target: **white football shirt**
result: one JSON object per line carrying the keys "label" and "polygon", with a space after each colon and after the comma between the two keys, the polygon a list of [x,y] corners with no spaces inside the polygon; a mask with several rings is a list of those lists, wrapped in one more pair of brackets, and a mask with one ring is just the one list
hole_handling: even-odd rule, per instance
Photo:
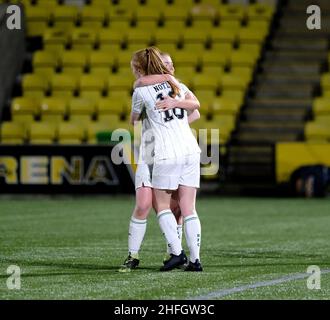
{"label": "white football shirt", "polygon": [[[132,103],[132,112],[140,114],[145,111],[147,119],[144,120],[142,137],[142,146],[146,140],[151,140],[145,136],[147,132],[154,136],[154,160],[182,158],[189,155],[201,152],[196,140],[191,131],[188,121],[188,115],[186,110],[178,108],[166,111],[157,110],[155,105],[157,101],[164,99],[171,92],[171,88],[168,82],[165,82],[152,85],[136,88],[133,94]],[[177,96],[176,99],[183,99],[187,89],[187,86],[180,85],[180,96]],[[150,124],[151,131],[147,130]],[[145,152],[141,150],[143,154]]]}

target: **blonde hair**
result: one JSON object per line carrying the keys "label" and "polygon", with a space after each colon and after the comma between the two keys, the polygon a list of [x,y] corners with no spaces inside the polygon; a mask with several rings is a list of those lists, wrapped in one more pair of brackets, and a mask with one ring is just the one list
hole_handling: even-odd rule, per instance
{"label": "blonde hair", "polygon": [[[154,47],[148,47],[148,48],[137,51],[133,54],[132,61],[133,66],[137,69],[141,69],[144,74],[146,75],[163,74],[167,74],[171,75],[171,73],[168,69],[163,62],[161,55],[162,55],[158,48]],[[180,89],[174,82],[168,81],[172,89],[172,98],[179,94]]]}

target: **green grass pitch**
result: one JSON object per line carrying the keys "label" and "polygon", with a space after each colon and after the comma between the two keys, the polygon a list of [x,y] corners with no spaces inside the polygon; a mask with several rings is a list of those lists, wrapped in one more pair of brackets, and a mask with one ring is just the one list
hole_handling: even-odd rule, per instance
{"label": "green grass pitch", "polygon": [[[117,273],[119,266],[127,256],[127,241],[128,223],[134,204],[134,197],[108,197],[54,198],[0,198],[0,299],[187,299],[219,291],[281,278],[288,275],[306,272],[308,265],[317,265],[322,269],[330,269],[330,219],[329,200],[280,199],[208,198],[198,199],[197,206],[202,225],[202,243],[201,258],[205,271],[201,273],[188,273],[178,270],[166,273],[159,272],[165,250],[165,245],[153,212],[150,216],[145,239],[140,255],[141,261],[139,269],[127,274]],[[321,290],[309,290],[305,278],[274,285],[245,290],[241,292],[225,295],[220,299],[330,299],[330,273],[321,275]],[[8,276],[6,272],[9,265],[18,265],[22,270],[20,290],[8,290],[6,283]]]}

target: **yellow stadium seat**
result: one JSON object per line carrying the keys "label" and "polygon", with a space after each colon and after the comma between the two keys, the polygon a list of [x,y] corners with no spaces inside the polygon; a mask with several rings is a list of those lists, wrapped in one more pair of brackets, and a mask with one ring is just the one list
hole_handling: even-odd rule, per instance
{"label": "yellow stadium seat", "polygon": [[251,43],[262,44],[264,41],[266,37],[266,35],[262,30],[246,28],[242,28],[239,30],[238,37],[240,43]]}
{"label": "yellow stadium seat", "polygon": [[210,90],[214,91],[218,90],[219,86],[219,77],[216,76],[212,77],[208,74],[203,73],[201,74],[196,74],[193,79],[192,82],[192,86],[194,90]]}
{"label": "yellow stadium seat", "polygon": [[[110,23],[110,27],[115,29],[119,27],[123,28],[128,27],[133,20],[134,16],[134,6],[131,2],[130,6],[110,6],[110,7],[107,12],[109,19]],[[118,29],[121,30],[123,29]]]}
{"label": "yellow stadium seat", "polygon": [[266,21],[270,21],[272,18],[274,13],[274,9],[272,6],[265,4],[257,3],[259,4],[252,4],[248,6],[246,10],[247,16],[249,20]]}
{"label": "yellow stadium seat", "polygon": [[87,64],[87,54],[83,52],[76,50],[77,51],[71,50],[67,51],[62,52],[59,58],[61,63],[62,69],[62,71],[66,73],[70,73],[73,75],[78,75],[82,73]]}
{"label": "yellow stadium seat", "polygon": [[80,95],[82,97],[96,99],[100,98],[102,94],[106,87],[106,81],[104,77],[99,75],[91,74],[85,74],[80,77],[79,83]]}
{"label": "yellow stadium seat", "polygon": [[193,90],[193,92],[199,101],[200,103],[200,108],[199,110],[201,114],[204,114],[209,113],[211,104],[216,97],[215,92],[214,90],[206,90],[196,89],[198,90]]}
{"label": "yellow stadium seat", "polygon": [[236,34],[238,32],[241,27],[241,21],[237,20],[220,20],[220,23],[219,28],[222,28],[228,30],[235,30]]}
{"label": "yellow stadium seat", "polygon": [[233,101],[237,102],[238,104],[242,105],[244,101],[246,93],[245,94],[245,90],[223,89],[222,88],[221,97],[225,98],[229,98]]}
{"label": "yellow stadium seat", "polygon": [[35,116],[39,114],[39,103],[40,103],[38,99],[26,97],[17,97],[19,98],[14,98],[12,102],[11,107],[12,120],[16,122],[29,122],[33,121]]}
{"label": "yellow stadium seat", "polygon": [[214,78],[221,79],[224,73],[224,67],[220,65],[221,66],[216,66],[210,65],[212,66],[205,65],[207,66],[203,66],[202,73],[205,75],[207,75]]}
{"label": "yellow stadium seat", "polygon": [[[81,9],[80,15],[81,23],[84,28],[90,28],[93,30],[100,28],[103,26],[107,18],[107,12],[104,7],[104,6],[99,5],[95,5],[94,2],[92,6],[83,6],[82,11]],[[105,3],[104,0],[103,3]]]}
{"label": "yellow stadium seat", "polygon": [[328,98],[317,98],[313,100],[313,104],[312,108],[315,115],[330,115],[330,97]]}
{"label": "yellow stadium seat", "polygon": [[54,142],[56,135],[55,125],[51,125],[50,123],[40,122],[34,122],[30,124],[29,136],[29,143],[32,144],[51,144]]}
{"label": "yellow stadium seat", "polygon": [[324,73],[323,75],[322,73],[321,80],[321,85],[323,90],[329,90],[330,88],[330,73]]}
{"label": "yellow stadium seat", "polygon": [[23,144],[25,139],[25,130],[23,126],[18,123],[12,122],[4,122],[1,124],[0,131],[0,138],[1,144]]}
{"label": "yellow stadium seat", "polygon": [[124,43],[125,37],[124,39],[123,33],[120,29],[110,28],[103,28],[98,31],[98,39],[99,45],[102,50],[117,48],[123,43]]}
{"label": "yellow stadium seat", "polygon": [[249,54],[257,59],[260,57],[262,45],[261,44],[253,43],[241,43],[239,47],[239,50],[243,52],[248,52]]}
{"label": "yellow stadium seat", "polygon": [[236,117],[235,115],[227,114],[213,114],[212,119],[214,123],[218,124],[219,127],[227,127],[231,129],[232,131],[235,127]]}
{"label": "yellow stadium seat", "polygon": [[[133,55],[133,51],[128,50],[127,52],[126,50],[124,51],[119,52],[115,59],[117,68],[118,67],[124,66],[126,67],[130,66],[130,63]],[[141,46],[138,47],[141,49],[143,49],[139,47]]]}
{"label": "yellow stadium seat", "polygon": [[127,96],[123,96],[121,97],[117,97],[116,99],[109,97],[105,97],[98,100],[97,105],[97,112],[99,119],[104,115],[112,115],[116,114],[117,115],[121,115],[125,113],[128,108],[128,100]]}
{"label": "yellow stadium seat", "polygon": [[228,89],[229,90],[245,90],[248,84],[248,81],[239,75],[238,74],[226,73],[222,76],[221,81],[221,86],[224,90]]}
{"label": "yellow stadium seat", "polygon": [[181,81],[185,84],[189,86],[191,83],[193,77],[195,76],[196,72],[195,67],[193,66],[180,66],[176,68],[175,69],[175,77]]}
{"label": "yellow stadium seat", "polygon": [[65,116],[67,113],[67,99],[64,99],[60,97],[48,97],[41,100],[41,120],[44,122],[57,123],[63,121]]}
{"label": "yellow stadium seat", "polygon": [[219,6],[219,15],[221,20],[234,20],[241,21],[244,19],[245,15],[245,9],[242,5],[236,4],[225,4],[227,5],[223,5]]}
{"label": "yellow stadium seat", "polygon": [[191,43],[189,42],[196,43],[206,43],[207,39],[208,39],[208,35],[205,31],[204,29],[197,28],[193,27],[195,28],[187,28],[182,32],[183,38],[184,43]]}
{"label": "yellow stadium seat", "polygon": [[193,24],[197,21],[211,21],[211,22],[216,18],[218,14],[218,10],[217,6],[213,5],[210,3],[203,3],[199,4],[198,4],[191,7],[190,14],[193,20]]}
{"label": "yellow stadium seat", "polygon": [[97,121],[98,122],[91,122],[87,124],[87,142],[90,144],[96,144],[97,142],[97,134],[101,132],[103,132],[110,131],[109,124],[105,122],[101,122]]}
{"label": "yellow stadium seat", "polygon": [[228,58],[229,58],[232,51],[233,51],[233,47],[231,43],[223,43],[219,42],[221,43],[212,43],[211,50],[209,50],[215,52],[219,55],[220,54]]}
{"label": "yellow stadium seat", "polygon": [[[53,9],[58,5],[58,1],[56,0],[41,0],[37,1],[37,3],[38,6],[47,8],[48,10],[52,12]],[[31,5],[32,4],[36,2],[35,0],[30,0]]]}
{"label": "yellow stadium seat", "polygon": [[190,42],[185,42],[183,45],[183,50],[187,52],[195,52],[196,55],[201,56],[205,50],[205,46],[206,46],[205,42],[194,42],[196,43]]}
{"label": "yellow stadium seat", "polygon": [[211,105],[211,113],[215,115],[230,115],[234,116],[239,112],[241,105],[234,100],[230,98],[226,97],[216,97],[213,101]]}
{"label": "yellow stadium seat", "polygon": [[[210,142],[211,140],[211,130],[214,129],[218,130],[216,137],[218,138],[218,142],[222,144],[227,142],[229,138],[232,129],[231,127],[215,121],[210,120],[206,121],[201,121],[199,120],[191,124],[192,128],[198,131],[201,130],[207,130],[207,141]],[[196,132],[199,133],[199,137],[201,138],[201,136],[202,132]],[[215,143],[214,140],[213,143]]]}
{"label": "yellow stadium seat", "polygon": [[45,94],[48,89],[48,84],[44,77],[42,75],[36,74],[24,74],[22,82],[22,85],[24,96],[29,97],[31,97],[42,98]]}
{"label": "yellow stadium seat", "polygon": [[93,73],[97,73],[99,70],[101,74],[105,69],[110,71],[115,64],[115,59],[112,51],[110,50],[101,50],[99,51],[92,51],[89,57],[89,64],[91,69]]}
{"label": "yellow stadium seat", "polygon": [[74,98],[69,101],[69,118],[71,122],[86,123],[91,122],[92,118],[95,113],[95,103],[92,99],[82,98]]}
{"label": "yellow stadium seat", "polygon": [[97,42],[97,34],[92,28],[92,30],[86,27],[82,27],[78,28],[75,28],[71,30],[71,36],[72,50],[89,52],[93,49]]}
{"label": "yellow stadium seat", "polygon": [[168,30],[165,28],[158,28],[154,31],[153,36],[154,40],[157,45],[167,44],[169,43],[173,43],[177,44],[179,41],[180,37],[180,33],[174,30]]}
{"label": "yellow stadium seat", "polygon": [[141,5],[141,1],[139,0],[118,0],[117,3],[118,3],[117,6],[118,6],[122,9],[129,8],[135,9]]}
{"label": "yellow stadium seat", "polygon": [[134,19],[136,22],[138,27],[141,28],[147,29],[151,28],[155,28],[160,20],[161,17],[160,10],[156,10],[153,8],[148,7],[144,6],[138,6],[135,10],[134,15]]}
{"label": "yellow stadium seat", "polygon": [[314,141],[330,141],[330,128],[327,124],[312,122],[307,122],[305,126],[305,138],[309,141],[313,140]]}
{"label": "yellow stadium seat", "polygon": [[54,73],[58,64],[58,60],[57,56],[54,52],[44,51],[36,51],[33,56],[33,63],[32,61],[34,73],[42,74],[44,75],[48,75],[48,76]]}
{"label": "yellow stadium seat", "polygon": [[219,66],[223,67],[227,65],[228,61],[228,57],[224,54],[221,54],[221,53],[214,50],[210,50],[212,51],[205,51],[202,56],[202,62],[203,66]]}
{"label": "yellow stadium seat", "polygon": [[177,6],[173,5],[165,8],[167,9],[162,12],[162,19],[166,20],[165,21],[165,27],[167,27],[169,22],[176,21],[182,21],[182,22],[186,21],[189,15],[189,7],[182,7],[178,8]]}
{"label": "yellow stadium seat", "polygon": [[198,65],[200,61],[200,57],[193,52],[188,51],[184,50],[179,50],[181,51],[177,51],[171,56],[175,66],[179,67],[180,66],[196,66]]}
{"label": "yellow stadium seat", "polygon": [[214,43],[220,42],[223,43],[229,43],[233,44],[236,40],[238,35],[238,31],[237,29],[218,27],[216,28],[215,28],[210,31],[209,36],[213,44]]}
{"label": "yellow stadium seat", "polygon": [[230,58],[230,64],[232,67],[235,66],[241,66],[254,67],[257,61],[257,57],[252,53],[248,52],[245,52],[241,50],[234,50],[231,55]]}
{"label": "yellow stadium seat", "polygon": [[174,42],[172,43],[166,43],[158,44],[157,46],[161,52],[163,52],[170,53],[171,55],[178,50],[177,45],[178,44]]}
{"label": "yellow stadium seat", "polygon": [[319,115],[316,115],[315,118],[315,122],[318,123],[322,123],[327,125],[330,126],[330,114],[321,115],[323,114]]}
{"label": "yellow stadium seat", "polygon": [[66,46],[70,43],[69,32],[66,30],[59,29],[55,28],[51,27],[53,28],[48,28],[44,30],[42,37],[43,37],[43,41],[44,49],[47,51],[52,51],[56,53],[58,53],[64,51]]}
{"label": "yellow stadium seat", "polygon": [[141,48],[149,46],[151,44],[152,36],[153,29],[149,29],[145,30],[144,29],[132,28],[134,29],[127,30],[126,33],[126,37],[125,37],[128,44],[139,44]]}
{"label": "yellow stadium seat", "polygon": [[131,77],[123,76],[115,74],[112,75],[111,74],[108,80],[109,81],[108,86],[108,90],[111,92],[113,90],[121,89],[130,90],[133,88],[134,78],[132,74]]}
{"label": "yellow stadium seat", "polygon": [[270,23],[269,21],[259,20],[250,20],[248,23],[247,28],[251,30],[258,30],[263,34],[266,36],[268,35],[270,28]]}
{"label": "yellow stadium seat", "polygon": [[109,9],[112,5],[112,3],[108,1],[100,0],[92,0],[90,6],[86,6],[89,8],[95,7],[100,8],[102,8],[104,10]]}
{"label": "yellow stadium seat", "polygon": [[214,18],[212,17],[208,19],[204,18],[202,18],[194,16],[192,19],[192,26],[195,28],[204,29],[202,30],[208,31],[212,29],[214,25]]}
{"label": "yellow stadium seat", "polygon": [[54,24],[55,28],[59,28],[65,30],[69,30],[73,28],[77,22],[78,18],[78,7],[73,5],[69,5],[61,6],[59,5],[54,8],[53,15]]}
{"label": "yellow stadium seat", "polygon": [[165,10],[168,5],[167,1],[165,0],[146,0],[144,3],[145,6],[149,8],[157,9],[162,11]]}
{"label": "yellow stadium seat", "polygon": [[99,114],[98,119],[99,122],[106,123],[109,125],[112,130],[118,127],[118,126],[120,119],[120,118],[118,114]]}
{"label": "yellow stadium seat", "polygon": [[58,125],[58,140],[59,144],[80,144],[84,141],[85,135],[84,128],[80,125],[76,123],[68,122],[63,122]]}
{"label": "yellow stadium seat", "polygon": [[253,77],[253,75],[254,69],[249,67],[239,67],[241,66],[235,67],[235,66],[231,68],[230,73],[238,76],[245,80],[248,84],[250,83]]}
{"label": "yellow stadium seat", "polygon": [[129,101],[129,106],[131,103],[131,99],[132,97],[131,92],[126,89],[119,89],[117,90],[109,91],[107,97],[105,98],[111,99],[114,101],[119,101],[124,98],[128,100],[126,101]]}
{"label": "yellow stadium seat", "polygon": [[162,27],[167,30],[171,31],[172,30],[182,33],[185,28],[187,24],[187,17],[183,18],[185,19],[177,18],[179,19],[173,18],[175,19],[165,18],[163,16],[162,20],[164,21]]}
{"label": "yellow stadium seat", "polygon": [[74,76],[67,74],[54,74],[52,78],[51,79],[51,87],[52,95],[55,96],[69,97],[73,95],[77,87],[77,80]]}
{"label": "yellow stadium seat", "polygon": [[25,10],[26,21],[27,27],[27,35],[31,37],[37,36],[41,36],[46,28],[50,19],[50,13],[51,13],[47,8],[39,6],[28,6]]}

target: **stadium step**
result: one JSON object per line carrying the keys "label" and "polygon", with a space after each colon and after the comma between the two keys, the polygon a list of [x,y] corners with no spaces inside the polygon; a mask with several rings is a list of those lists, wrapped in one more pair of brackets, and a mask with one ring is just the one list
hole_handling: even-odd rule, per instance
{"label": "stadium step", "polygon": [[308,39],[307,41],[305,37],[292,39],[287,39],[287,37],[281,38],[277,37],[272,43],[272,48],[275,50],[295,50],[293,51],[302,50],[306,50],[315,52],[320,51],[327,51],[328,47],[328,42],[326,38],[317,39]]}
{"label": "stadium step", "polygon": [[304,49],[303,51],[295,50],[280,50],[267,52],[265,56],[267,60],[275,61],[278,62],[283,61],[284,63],[293,62],[304,61],[302,62],[311,61],[326,61],[328,54],[327,50],[318,49],[317,51],[313,50],[308,50]]}
{"label": "stadium step", "polygon": [[300,76],[303,75],[319,75],[321,70],[321,68],[320,61],[314,62],[300,62],[284,63],[280,61],[280,62],[275,61],[275,62],[270,60],[263,63],[262,66],[264,73],[272,74],[277,73],[283,73]]}
{"label": "stadium step", "polygon": [[229,164],[227,173],[230,180],[228,181],[238,181],[243,182],[252,181],[255,183],[268,182],[268,183],[274,179],[274,169],[273,165],[269,164],[262,164],[258,163],[250,164],[247,163],[243,164]]}
{"label": "stadium step", "polygon": [[297,141],[299,137],[297,133],[296,132],[290,133],[285,132],[281,131],[275,132],[243,132],[239,131],[236,136],[236,139],[242,143],[275,143],[279,141]]}
{"label": "stadium step", "polygon": [[232,137],[232,143],[236,145],[228,148],[228,175],[234,182],[254,181],[261,185],[267,181],[275,181],[275,170],[274,145],[280,141],[299,141],[303,136],[305,120],[311,109],[313,98],[319,89],[320,75],[326,64],[328,56],[328,37],[330,33],[330,2],[326,0],[315,1],[315,4],[327,4],[328,11],[322,7],[322,30],[312,31],[307,28],[306,23],[307,18],[306,9],[311,3],[306,0],[295,1],[289,0],[282,3],[281,14],[277,16],[279,20],[275,21],[279,27],[276,28],[261,60],[261,64],[250,92],[250,97],[241,112],[240,122]]}
{"label": "stadium step", "polygon": [[249,113],[245,115],[246,120],[249,121],[262,121],[277,122],[292,121],[303,122],[305,119],[305,114],[287,114],[283,113],[279,114],[271,114],[271,115],[266,113],[262,114],[260,113],[252,114],[254,113]]}
{"label": "stadium step", "polygon": [[264,163],[268,164],[271,163],[273,156],[273,148],[269,146],[256,146],[252,147],[244,146],[234,146],[230,148],[229,159],[230,164],[237,163]]}
{"label": "stadium step", "polygon": [[269,98],[273,97],[278,98],[285,98],[310,99],[313,95],[313,91],[314,89],[312,84],[307,84],[299,85],[294,83],[290,85],[262,83],[258,85],[257,84],[256,95],[257,98]]}
{"label": "stadium step", "polygon": [[298,78],[294,75],[288,74],[266,74],[259,77],[258,78],[258,83],[277,85],[278,84],[282,84],[291,85],[292,83],[301,85],[306,84],[312,84],[316,85],[319,83],[320,79],[319,75],[314,74],[309,76],[303,75],[302,76]]}
{"label": "stadium step", "polygon": [[277,107],[280,109],[286,108],[290,109],[295,108],[301,109],[300,108],[308,109],[307,108],[311,107],[312,103],[312,99],[285,99],[281,98],[277,99],[272,98],[270,99],[251,99],[248,101],[248,105],[249,105],[262,108]]}
{"label": "stadium step", "polygon": [[277,123],[261,121],[260,122],[254,121],[256,122],[244,122],[240,124],[240,132],[262,133],[264,132],[269,133],[284,132],[289,133],[293,133],[301,131],[302,133],[304,126],[304,124],[299,121],[300,122],[275,122]]}

